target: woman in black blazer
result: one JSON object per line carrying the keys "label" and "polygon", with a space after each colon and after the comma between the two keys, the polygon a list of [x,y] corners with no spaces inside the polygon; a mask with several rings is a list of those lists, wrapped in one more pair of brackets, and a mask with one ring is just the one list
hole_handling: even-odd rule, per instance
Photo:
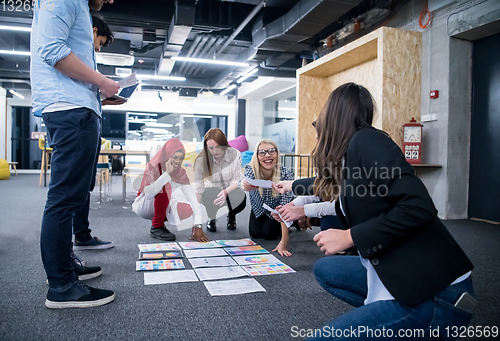
{"label": "woman in black blazer", "polygon": [[[331,229],[319,233],[313,238],[328,256],[353,246],[357,247],[360,256],[331,256],[320,259],[315,265],[314,272],[319,283],[333,295],[357,307],[324,326],[316,337],[331,338],[343,334],[340,340],[357,337],[364,340],[387,338],[412,334],[410,339],[424,339],[436,337],[447,340],[456,339],[461,328],[469,323],[474,302],[470,275],[473,265],[437,216],[437,211],[424,185],[414,174],[412,167],[407,163],[401,150],[386,133],[371,127],[374,110],[374,101],[367,89],[354,83],[346,83],[332,92],[319,116],[316,126],[318,140],[312,156],[317,175],[312,186],[314,194],[326,200],[335,201],[337,215],[347,230]],[[313,179],[296,180],[293,185],[296,191],[307,189]],[[278,183],[280,191],[292,190],[291,183]]]}

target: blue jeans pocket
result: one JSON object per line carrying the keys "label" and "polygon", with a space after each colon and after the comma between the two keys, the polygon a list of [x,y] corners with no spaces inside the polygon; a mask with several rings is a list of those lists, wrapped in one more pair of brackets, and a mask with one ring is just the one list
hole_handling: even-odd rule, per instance
{"label": "blue jeans pocket", "polygon": [[[439,330],[439,340],[454,340],[459,336],[460,327],[464,327],[468,325],[472,317],[472,314],[456,307],[448,301],[438,297],[434,297],[434,315],[430,325],[431,333],[434,331]],[[436,339],[431,337],[430,340]]]}

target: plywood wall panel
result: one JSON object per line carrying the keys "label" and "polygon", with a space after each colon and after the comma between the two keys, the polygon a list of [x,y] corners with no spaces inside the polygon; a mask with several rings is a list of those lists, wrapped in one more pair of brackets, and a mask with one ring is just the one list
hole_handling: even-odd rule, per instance
{"label": "plywood wall panel", "polygon": [[387,132],[398,145],[402,145],[402,129],[403,124],[408,123],[413,116],[420,123],[421,83],[421,33],[419,32],[383,28],[382,43],[380,45],[383,50],[381,59],[382,63],[383,77],[383,95],[382,102],[384,106],[383,113],[382,129]]}
{"label": "plywood wall panel", "polygon": [[377,128],[382,129],[389,133],[398,145],[402,145],[402,125],[408,122],[413,117],[419,121],[420,117],[421,49],[421,33],[383,27],[319,59],[297,71],[298,81],[297,97],[298,105],[297,153],[311,153],[316,141],[315,132],[310,123],[317,118],[329,94],[337,87],[348,82],[354,82],[365,86],[371,93],[375,100],[377,108],[373,124]]}

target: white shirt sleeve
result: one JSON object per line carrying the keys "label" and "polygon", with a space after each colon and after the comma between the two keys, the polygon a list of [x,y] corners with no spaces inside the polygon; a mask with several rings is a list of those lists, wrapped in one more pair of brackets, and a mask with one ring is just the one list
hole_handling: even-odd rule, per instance
{"label": "white shirt sleeve", "polygon": [[336,215],[335,206],[335,201],[331,202],[327,201],[328,202],[322,202],[312,203],[304,205],[304,212],[307,217],[316,217],[321,218],[328,215]]}
{"label": "white shirt sleeve", "polygon": [[298,196],[291,202],[293,202],[295,206],[304,206],[307,204],[318,202],[320,201],[320,198],[315,196]]}
{"label": "white shirt sleeve", "polygon": [[160,176],[155,182],[148,186],[144,187],[143,191],[145,195],[148,199],[151,199],[155,197],[167,183],[171,181],[171,179],[170,175],[166,172]]}
{"label": "white shirt sleeve", "polygon": [[201,210],[201,206],[197,199],[196,195],[194,191],[190,185],[183,185],[182,184],[181,189],[186,199],[189,203],[190,204],[193,211],[193,222],[195,225],[198,224],[202,224]]}

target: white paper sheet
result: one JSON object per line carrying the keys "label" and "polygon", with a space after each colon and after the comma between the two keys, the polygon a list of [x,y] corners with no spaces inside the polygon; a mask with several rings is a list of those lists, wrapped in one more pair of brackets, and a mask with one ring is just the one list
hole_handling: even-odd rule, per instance
{"label": "white paper sheet", "polygon": [[136,84],[137,83],[137,79],[135,71],[134,73],[132,73],[128,76],[127,77],[122,79],[117,82],[120,87],[121,88],[125,88]]}
{"label": "white paper sheet", "polygon": [[191,264],[193,268],[204,267],[214,267],[229,266],[233,266],[237,265],[235,261],[230,257],[226,257],[221,257],[199,258],[194,258],[188,259]]}
{"label": "white paper sheet", "polygon": [[246,277],[250,275],[239,266],[233,266],[231,267],[215,267],[195,269],[195,271],[201,281],[211,280],[215,280],[240,277]]}
{"label": "white paper sheet", "polygon": [[271,188],[273,183],[273,182],[269,180],[251,179],[247,177],[244,177],[245,182],[246,181],[250,184],[254,186],[265,188]]}
{"label": "white paper sheet", "polygon": [[286,225],[289,228],[293,223],[293,221],[287,222],[285,221],[279,213],[279,212],[273,209],[266,204],[264,202],[263,207],[264,208],[269,211],[273,213],[277,213],[282,220]]}
{"label": "white paper sheet", "polygon": [[219,256],[225,256],[229,255],[224,251],[226,250],[219,248],[216,249],[202,249],[188,250],[184,250],[184,252],[187,258],[212,257]]}
{"label": "white paper sheet", "polygon": [[264,292],[266,291],[253,277],[248,279],[240,279],[224,281],[209,281],[203,282],[209,292],[212,296],[233,295],[249,293],[256,292]]}
{"label": "white paper sheet", "polygon": [[295,271],[291,268],[285,264],[281,263],[275,264],[264,264],[252,265],[248,265],[241,267],[251,276],[257,276],[264,275],[279,274],[294,273]]}
{"label": "white paper sheet", "polygon": [[163,284],[183,282],[197,282],[198,280],[194,270],[179,270],[177,271],[168,271],[152,272],[144,273],[144,284],[146,285]]}
{"label": "white paper sheet", "polygon": [[173,242],[169,243],[165,243],[145,244],[138,244],[139,249],[141,252],[156,251],[176,250],[180,250],[180,249],[177,243]]}
{"label": "white paper sheet", "polygon": [[249,238],[243,238],[245,239],[231,240],[217,240],[216,242],[220,245],[227,247],[247,246],[253,246],[257,244],[252,240]]}
{"label": "white paper sheet", "polygon": [[282,263],[281,261],[274,256],[270,254],[265,254],[267,255],[255,255],[241,256],[233,257],[233,258],[238,264],[239,265],[248,265],[267,264],[271,263],[275,264],[278,263]]}
{"label": "white paper sheet", "polygon": [[199,242],[179,242],[179,244],[184,250],[195,249],[206,249],[223,247],[214,241],[205,242],[205,243]]}

